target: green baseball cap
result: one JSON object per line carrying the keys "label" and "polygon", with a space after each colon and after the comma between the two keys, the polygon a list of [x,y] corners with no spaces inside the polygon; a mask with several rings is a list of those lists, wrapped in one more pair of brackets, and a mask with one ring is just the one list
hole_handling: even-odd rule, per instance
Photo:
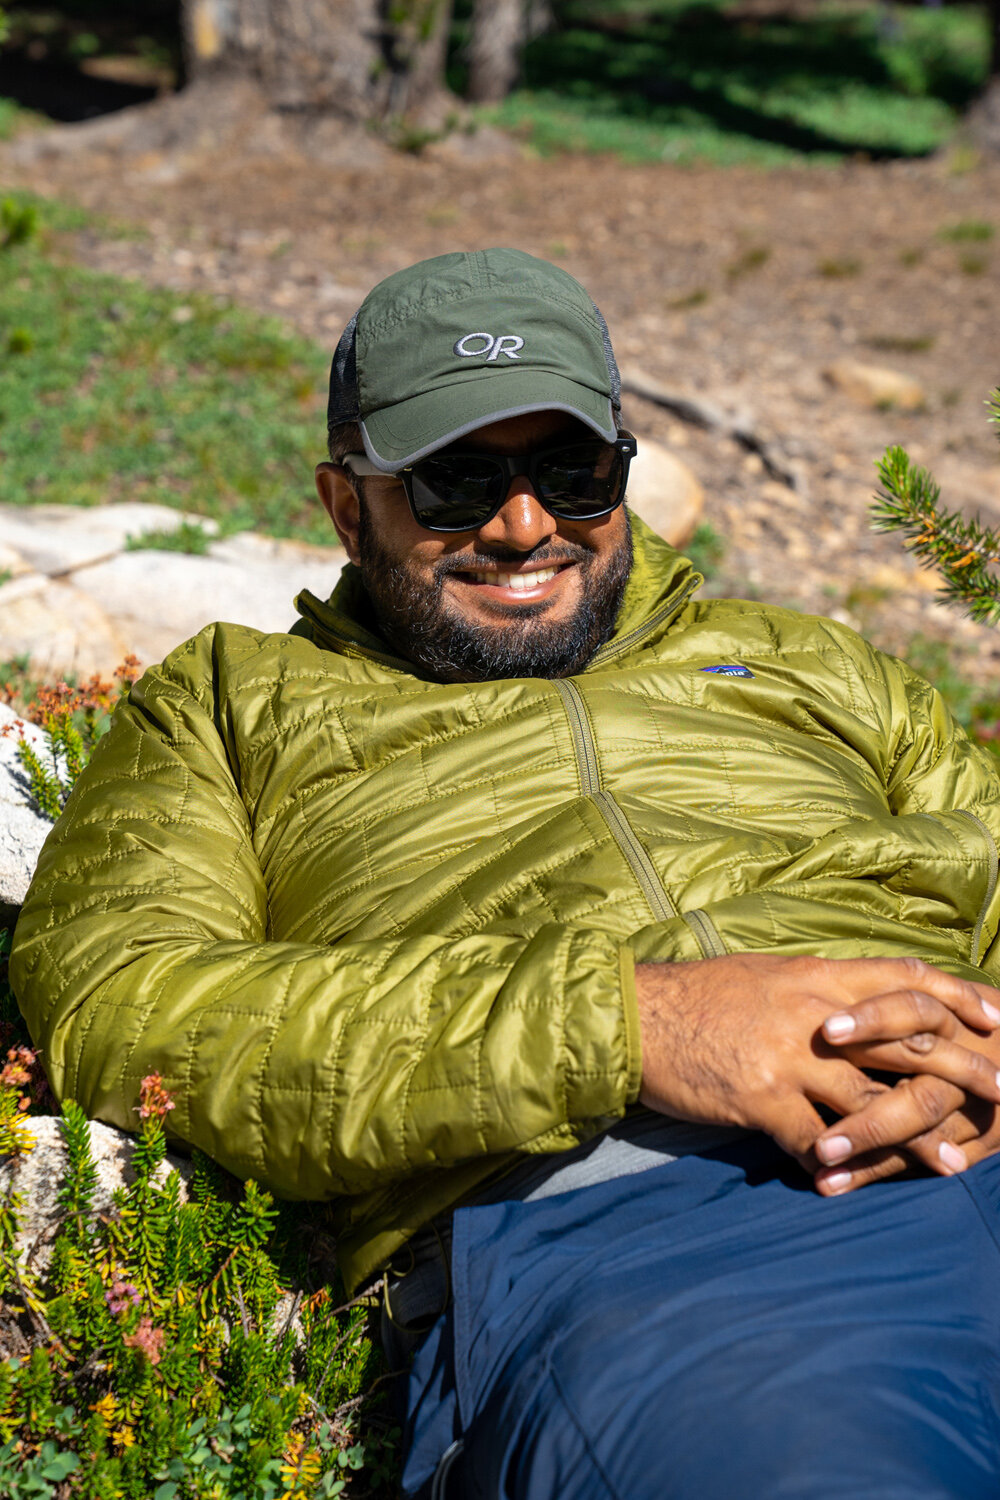
{"label": "green baseball cap", "polygon": [[607,441],[614,441],[621,383],[604,320],[581,284],[561,268],[513,248],[449,253],[426,260],[391,275],[373,288],[343,333],[332,363],[328,419],[331,428],[352,420],[359,424],[367,456],[379,470],[391,474],[493,421],[540,410],[562,410],[576,417]]}

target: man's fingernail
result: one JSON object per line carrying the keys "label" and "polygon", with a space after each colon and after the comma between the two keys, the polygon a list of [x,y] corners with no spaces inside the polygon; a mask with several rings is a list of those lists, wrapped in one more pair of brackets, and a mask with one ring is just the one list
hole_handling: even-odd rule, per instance
{"label": "man's fingernail", "polygon": [[828,1018],[824,1023],[823,1030],[828,1039],[832,1041],[838,1041],[853,1033],[856,1028],[855,1018],[850,1013],[840,1013]]}
{"label": "man's fingernail", "polygon": [[1000,1010],[988,1001],[982,1000],[981,1005],[984,1014],[992,1025],[1000,1024]]}
{"label": "man's fingernail", "polygon": [[962,1151],[949,1142],[942,1142],[939,1146],[938,1151],[939,1157],[943,1164],[952,1172],[960,1172],[965,1170],[967,1166],[967,1161]]}
{"label": "man's fingernail", "polygon": [[825,1164],[835,1164],[846,1159],[852,1154],[853,1148],[851,1140],[844,1136],[835,1136],[818,1142],[816,1146],[816,1153]]}
{"label": "man's fingernail", "polygon": [[839,1171],[824,1177],[823,1182],[831,1194],[841,1193],[850,1185],[852,1173],[845,1171]]}

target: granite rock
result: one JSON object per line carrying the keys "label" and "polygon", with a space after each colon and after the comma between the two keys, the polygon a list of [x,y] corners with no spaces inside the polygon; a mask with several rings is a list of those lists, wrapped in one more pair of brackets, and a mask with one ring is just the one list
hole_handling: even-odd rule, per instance
{"label": "granite rock", "polygon": [[[58,1116],[40,1116],[26,1119],[24,1123],[36,1143],[29,1152],[0,1164],[0,1193],[12,1186],[21,1197],[17,1242],[32,1270],[43,1274],[49,1263],[52,1243],[60,1218],[56,1197],[68,1161]],[[97,1187],[94,1198],[94,1212],[107,1214],[112,1208],[113,1192],[131,1181],[131,1162],[136,1140],[125,1132],[94,1120],[90,1124],[91,1151],[97,1170]],[[168,1154],[155,1176],[162,1183],[174,1168],[181,1174],[181,1201],[188,1199],[187,1185],[192,1173],[191,1161]]]}
{"label": "granite rock", "polygon": [[669,449],[654,439],[639,437],[637,454],[630,467],[627,498],[629,507],[665,540],[675,547],[682,547],[691,536],[701,516],[704,504],[704,491],[692,470]]}
{"label": "granite rock", "polygon": [[14,551],[32,568],[51,577],[60,577],[80,567],[112,557],[124,549],[130,538],[140,538],[149,532],[175,530],[186,521],[197,524],[212,535],[218,531],[217,523],[200,516],[190,515],[169,507],[141,502],[124,502],[104,506],[86,507],[66,505],[26,506],[0,505],[0,544]]}
{"label": "granite rock", "polygon": [[76,588],[71,581],[53,581],[35,573],[14,579],[0,589],[0,659],[26,657],[30,674],[49,684],[72,675],[80,682],[96,674],[108,679],[130,649],[127,634],[108,616],[99,599]]}
{"label": "granite rock", "polygon": [[852,399],[864,405],[879,409],[896,409],[904,411],[919,411],[925,407],[927,399],[923,386],[911,377],[889,368],[870,365],[845,357],[835,362],[824,371],[828,381]]}
{"label": "granite rock", "polygon": [[339,549],[312,548],[295,543],[277,543],[266,537],[231,537],[200,557],[165,551],[131,551],[73,573],[73,585],[108,614],[129,649],[145,664],[160,660],[171,649],[216,619],[245,625],[267,632],[289,630],[297,618],[293,599],[305,587],[325,599],[333,589],[347,556]]}
{"label": "granite rock", "polygon": [[[18,906],[22,903],[42,845],[52,825],[33,810],[28,802],[28,777],[17,756],[18,734],[14,726],[18,716],[6,705],[0,704],[0,906]],[[45,755],[43,733],[37,726],[25,724],[24,735]]]}
{"label": "granite rock", "polygon": [[191,554],[157,548],[127,551],[128,543],[152,531],[170,531],[187,520],[213,537],[219,529],[214,521],[157,505],[127,502],[99,507],[0,505],[0,660],[25,656],[33,675],[50,682],[73,675],[78,681],[96,674],[108,679],[128,653],[148,666],[213,621],[226,620],[269,632],[287,631],[295,621],[294,597],[304,588],[326,599],[347,559],[342,549],[246,533],[210,542],[206,553]]}

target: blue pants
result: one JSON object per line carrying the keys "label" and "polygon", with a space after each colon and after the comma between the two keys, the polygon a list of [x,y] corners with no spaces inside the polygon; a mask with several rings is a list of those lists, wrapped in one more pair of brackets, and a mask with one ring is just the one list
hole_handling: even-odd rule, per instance
{"label": "blue pants", "polygon": [[[418,1349],[408,1391],[406,1495],[527,1500],[995,1500],[1000,1496],[1000,1156],[957,1176],[888,1182],[836,1199],[822,1199],[772,1143],[753,1135],[735,1146],[533,1203],[511,1202],[460,1210],[455,1214],[452,1258],[453,1304]],[[447,1486],[433,1478],[448,1447],[453,1449]]]}

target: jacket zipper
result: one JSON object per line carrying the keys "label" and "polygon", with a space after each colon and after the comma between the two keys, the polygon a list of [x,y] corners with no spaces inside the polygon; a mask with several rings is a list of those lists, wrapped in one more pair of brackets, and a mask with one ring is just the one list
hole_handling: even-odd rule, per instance
{"label": "jacket zipper", "polygon": [[996,890],[1000,871],[1000,852],[992,832],[986,823],[974,813],[965,809],[959,809],[960,814],[975,823],[984,835],[987,842],[989,854],[989,869],[986,894],[979,913],[972,937],[971,948],[971,960],[974,965],[978,964],[980,955],[979,951],[986,918]]}
{"label": "jacket zipper", "polygon": [[683,913],[683,918],[693,932],[705,958],[724,957],[728,952],[709,914],[701,909],[694,909]]}
{"label": "jacket zipper", "polygon": [[553,685],[559,694],[566,712],[572,736],[583,794],[596,804],[632,871],[656,920],[665,921],[677,916],[677,912],[666,893],[649,856],[614,797],[602,787],[595,742],[584,702],[578,688],[569,679],[553,679]]}

